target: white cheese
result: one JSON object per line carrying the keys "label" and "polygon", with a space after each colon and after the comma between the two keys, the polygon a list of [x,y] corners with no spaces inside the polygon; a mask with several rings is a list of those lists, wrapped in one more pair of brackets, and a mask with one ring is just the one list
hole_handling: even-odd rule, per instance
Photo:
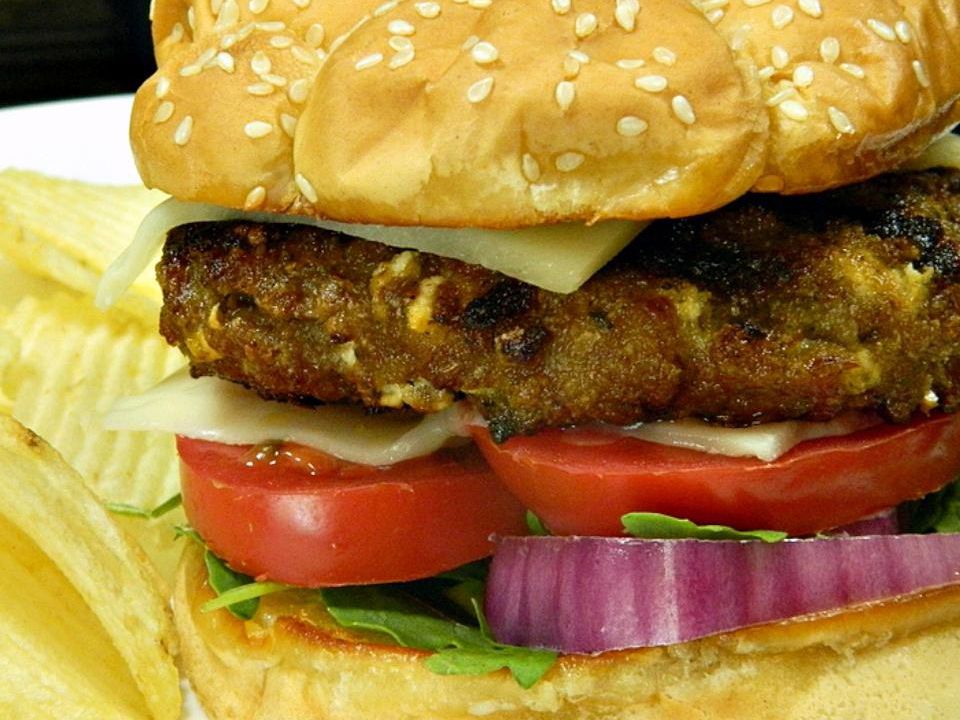
{"label": "white cheese", "polygon": [[826,422],[792,421],[769,423],[743,428],[722,428],[696,419],[650,423],[619,429],[617,433],[646,441],[732,457],[753,457],[766,462],[774,461],[802,442],[820,438],[844,435],[879,423],[878,419],[871,415],[851,413]]}
{"label": "white cheese", "polygon": [[112,430],[153,430],[227,444],[243,445],[277,441],[287,441],[305,445],[350,462],[378,466],[388,465],[432,453],[453,439],[466,434],[459,405],[424,417],[408,415],[369,415],[360,407],[332,405],[309,408],[261,399],[257,394],[238,385],[212,377],[194,379],[183,369],[144,394],[119,400],[104,419],[104,428]]}
{"label": "white cheese", "polygon": [[554,292],[572,293],[619,252],[645,227],[644,223],[615,220],[600,222],[590,226],[579,224],[556,224],[513,230],[499,230],[479,228],[435,228],[348,224],[303,217],[233,210],[213,205],[186,202],[170,199],[160,205],[143,221],[131,245],[106,271],[97,293],[97,303],[102,309],[113,304],[159,251],[170,229],[191,222],[234,220],[248,220],[258,222],[305,224],[405,249],[412,249],[479,265]]}
{"label": "white cheese", "polygon": [[960,136],[948,132],[929,145],[919,157],[905,164],[904,170],[924,170],[932,168],[941,167],[960,169]]}

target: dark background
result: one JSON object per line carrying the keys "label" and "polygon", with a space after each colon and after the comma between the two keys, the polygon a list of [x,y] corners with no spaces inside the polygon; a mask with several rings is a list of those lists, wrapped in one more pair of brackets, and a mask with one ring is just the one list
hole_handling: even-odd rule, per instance
{"label": "dark background", "polygon": [[155,68],[149,34],[148,12],[149,0],[0,0],[0,106],[133,91]]}

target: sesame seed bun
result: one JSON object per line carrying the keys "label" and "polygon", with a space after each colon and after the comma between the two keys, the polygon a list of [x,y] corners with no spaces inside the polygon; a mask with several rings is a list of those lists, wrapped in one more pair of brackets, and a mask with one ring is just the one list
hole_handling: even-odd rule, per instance
{"label": "sesame seed bun", "polygon": [[274,605],[270,624],[243,623],[224,611],[203,614],[198,607],[211,597],[199,551],[191,547],[179,570],[173,609],[182,639],[182,661],[210,715],[217,720],[255,717],[259,720],[287,720],[291,718],[373,720],[409,718],[455,720],[482,717],[518,720],[634,719],[639,720],[828,720],[833,719],[914,720],[955,717],[960,688],[951,670],[960,664],[960,588],[952,588],[833,615],[756,627],[667,648],[616,652],[595,656],[566,656],[532,689],[523,691],[505,671],[476,677],[435,676],[423,666],[423,652],[388,646],[345,632],[315,613],[311,623]]}
{"label": "sesame seed bun", "polygon": [[215,1],[157,0],[154,21],[160,70],[137,94],[132,127],[133,144],[145,182],[187,200],[376,223],[509,227],[559,221],[694,215],[721,206],[750,190],[805,192],[846,184],[895,168],[958,118],[960,14],[956,3],[816,0],[697,0],[658,0],[640,5],[633,0],[508,0],[455,2]]}

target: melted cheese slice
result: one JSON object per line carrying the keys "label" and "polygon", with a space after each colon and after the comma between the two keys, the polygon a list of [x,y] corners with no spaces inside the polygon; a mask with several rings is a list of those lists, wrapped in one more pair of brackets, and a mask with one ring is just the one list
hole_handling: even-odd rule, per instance
{"label": "melted cheese slice", "polygon": [[311,408],[264,400],[254,392],[233,383],[212,377],[191,378],[187,370],[181,370],[143,394],[119,400],[104,419],[105,429],[158,431],[227,444],[242,445],[279,441],[287,441],[305,445],[350,462],[376,466],[383,466],[432,453],[454,439],[466,435],[460,405],[423,417],[403,414],[371,415],[356,406],[329,405]]}
{"label": "melted cheese slice", "polygon": [[258,222],[304,224],[404,249],[411,249],[460,260],[496,271],[553,292],[572,293],[626,246],[647,224],[629,221],[611,220],[588,226],[581,224],[559,224],[512,230],[499,230],[479,228],[437,228],[347,224],[310,218],[259,212],[244,212],[211,205],[170,199],[158,206],[144,219],[132,243],[107,270],[98,288],[97,303],[102,309],[111,306],[159,252],[170,229],[191,222],[242,220]]}

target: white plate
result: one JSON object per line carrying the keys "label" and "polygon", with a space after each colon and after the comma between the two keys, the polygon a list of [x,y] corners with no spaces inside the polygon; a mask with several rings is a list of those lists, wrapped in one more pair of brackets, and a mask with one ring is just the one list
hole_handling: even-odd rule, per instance
{"label": "white plate", "polygon": [[119,95],[88,99],[65,101],[0,109],[0,168],[13,167],[40,171],[54,176],[107,184],[136,184],[139,179],[129,147],[128,123],[132,101],[132,95]]}
{"label": "white plate", "polygon": [[[38,171],[53,176],[105,184],[121,185],[138,184],[140,179],[135,167],[128,140],[128,123],[132,102],[132,95],[120,95],[78,100],[63,101],[0,109],[0,169],[8,167]],[[207,720],[194,695],[184,681],[184,707],[183,720]]]}

